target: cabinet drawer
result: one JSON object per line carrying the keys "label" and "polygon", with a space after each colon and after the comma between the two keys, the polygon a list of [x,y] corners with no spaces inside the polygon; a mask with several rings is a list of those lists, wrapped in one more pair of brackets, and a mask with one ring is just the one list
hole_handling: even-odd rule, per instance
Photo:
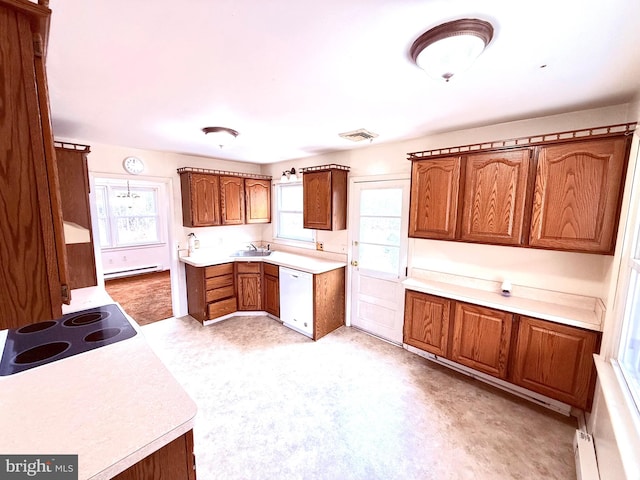
{"label": "cabinet drawer", "polygon": [[235,293],[233,284],[229,286],[208,290],[206,293],[206,302],[212,302],[221,299],[227,298],[235,295]]}
{"label": "cabinet drawer", "polygon": [[233,274],[229,273],[224,275],[208,278],[206,280],[206,291],[222,287],[226,287],[230,285],[233,286]]}
{"label": "cabinet drawer", "polygon": [[264,265],[263,263],[264,274],[276,277],[280,276],[279,275],[279,266],[266,263]]}
{"label": "cabinet drawer", "polygon": [[241,262],[236,263],[237,273],[261,273],[261,262]]}
{"label": "cabinet drawer", "polygon": [[216,265],[205,267],[205,277],[208,278],[216,276],[219,276],[227,274],[233,274],[233,263],[224,263],[226,264]]}
{"label": "cabinet drawer", "polygon": [[236,297],[231,298],[208,304],[208,319],[213,319],[232,313],[236,311]]}

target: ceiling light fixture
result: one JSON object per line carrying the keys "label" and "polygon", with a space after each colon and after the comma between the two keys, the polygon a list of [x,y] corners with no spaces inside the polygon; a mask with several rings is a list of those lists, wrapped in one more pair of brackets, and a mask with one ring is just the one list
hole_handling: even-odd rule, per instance
{"label": "ceiling light fixture", "polygon": [[413,44],[410,50],[410,56],[415,63],[432,77],[443,79],[448,82],[452,76],[468,69],[491,41],[493,34],[493,26],[488,22],[477,19],[461,19],[439,25],[422,34]]}
{"label": "ceiling light fixture", "polygon": [[291,168],[290,170],[284,170],[281,178],[281,182],[294,182],[298,180],[295,168]]}
{"label": "ceiling light fixture", "polygon": [[222,148],[231,144],[235,139],[238,136],[239,132],[235,130],[229,128],[223,127],[206,127],[201,130],[206,134],[212,139],[215,144]]}

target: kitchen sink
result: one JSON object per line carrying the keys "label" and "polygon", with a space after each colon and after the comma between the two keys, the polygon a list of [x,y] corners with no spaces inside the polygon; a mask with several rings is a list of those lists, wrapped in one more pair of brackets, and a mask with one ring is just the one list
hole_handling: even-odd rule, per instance
{"label": "kitchen sink", "polygon": [[260,257],[269,256],[272,252],[269,250],[263,250],[259,249],[261,250],[242,250],[234,252],[231,256],[234,257]]}

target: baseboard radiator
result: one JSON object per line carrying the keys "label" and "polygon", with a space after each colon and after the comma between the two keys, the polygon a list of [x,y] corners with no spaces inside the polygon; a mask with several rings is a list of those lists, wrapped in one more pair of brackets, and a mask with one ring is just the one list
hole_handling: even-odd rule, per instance
{"label": "baseboard radiator", "polygon": [[591,435],[581,430],[576,430],[573,441],[574,452],[577,476],[577,480],[600,480],[593,439]]}
{"label": "baseboard radiator", "polygon": [[135,275],[146,273],[155,272],[165,270],[161,265],[150,265],[148,266],[144,266],[136,267],[114,271],[104,272],[104,279],[108,279],[117,278]]}

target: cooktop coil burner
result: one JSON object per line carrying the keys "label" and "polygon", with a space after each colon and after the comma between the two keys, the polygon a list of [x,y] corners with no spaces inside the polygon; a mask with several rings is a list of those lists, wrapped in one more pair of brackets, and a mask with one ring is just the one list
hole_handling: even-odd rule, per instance
{"label": "cooktop coil burner", "polygon": [[7,331],[7,338],[0,362],[0,376],[10,375],[94,349],[133,337],[138,333],[115,303],[65,315],[59,319],[44,321]]}

